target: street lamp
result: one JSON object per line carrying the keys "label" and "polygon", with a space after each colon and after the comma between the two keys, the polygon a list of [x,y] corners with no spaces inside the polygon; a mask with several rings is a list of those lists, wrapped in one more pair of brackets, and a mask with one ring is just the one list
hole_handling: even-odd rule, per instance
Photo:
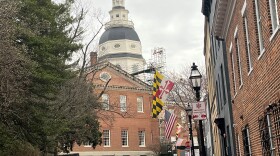
{"label": "street lamp", "polygon": [[[201,80],[202,76],[199,71],[196,65],[195,64],[194,62],[191,68],[191,73],[189,79],[191,80],[192,86],[196,93],[196,98],[198,102],[200,99]],[[199,127],[200,143],[200,147],[201,145],[200,152],[200,156],[206,156],[204,143],[203,128],[202,124],[202,120],[199,120]]]}
{"label": "street lamp", "polygon": [[195,155],[194,150],[194,144],[193,138],[192,125],[192,121],[191,120],[192,116],[191,118],[192,114],[192,108],[189,103],[187,107],[185,110],[189,118],[189,131],[191,143],[191,155],[194,156]]}
{"label": "street lamp", "polygon": [[190,76],[189,78],[191,81],[193,89],[196,91],[196,96],[198,102],[200,100],[200,96],[201,82],[202,75],[200,73],[196,65],[194,64],[196,63],[193,63]]}

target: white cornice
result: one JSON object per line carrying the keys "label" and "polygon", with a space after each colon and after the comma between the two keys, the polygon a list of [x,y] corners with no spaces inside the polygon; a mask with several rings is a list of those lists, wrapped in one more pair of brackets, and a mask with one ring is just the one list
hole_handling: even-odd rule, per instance
{"label": "white cornice", "polygon": [[98,63],[92,66],[87,68],[86,71],[86,73],[89,73],[95,71],[101,70],[107,67],[109,67],[113,69],[132,81],[136,82],[142,86],[144,87],[141,89],[148,90],[152,89],[152,87],[146,83],[139,79],[133,76],[127,72],[117,67],[111,63],[109,62],[101,62],[99,63]]}
{"label": "white cornice", "polygon": [[237,0],[217,0],[216,4],[215,13],[213,24],[213,27],[215,36],[222,38],[225,38],[227,34],[227,32],[232,16],[236,1]]}

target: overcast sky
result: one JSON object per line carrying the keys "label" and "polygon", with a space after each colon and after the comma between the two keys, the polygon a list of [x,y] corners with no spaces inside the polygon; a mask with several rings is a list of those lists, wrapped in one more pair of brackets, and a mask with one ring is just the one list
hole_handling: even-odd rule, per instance
{"label": "overcast sky", "polygon": [[[167,56],[167,67],[170,71],[174,69],[177,71],[182,69],[182,66],[191,66],[192,62],[196,62],[199,66],[204,65],[203,47],[204,17],[201,12],[202,0],[125,0],[126,9],[129,10],[129,19],[133,21],[135,29],[138,34],[142,44],[142,50],[144,58],[148,61],[151,57],[151,50],[157,47],[161,47],[165,48]],[[87,3],[89,8],[93,7],[102,10],[106,16],[106,21],[109,21],[109,12],[112,8],[112,0],[81,0]]]}

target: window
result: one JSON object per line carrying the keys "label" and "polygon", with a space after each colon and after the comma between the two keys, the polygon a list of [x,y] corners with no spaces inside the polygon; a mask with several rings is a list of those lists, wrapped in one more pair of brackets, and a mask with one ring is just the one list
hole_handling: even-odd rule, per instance
{"label": "window", "polygon": [[262,54],[264,49],[263,44],[262,28],[261,18],[259,10],[259,0],[255,0],[255,6],[254,4],[255,8],[254,10],[255,12],[255,20],[257,27],[258,42],[259,46],[259,55],[261,55]]}
{"label": "window", "polygon": [[211,38],[212,40],[211,44],[212,42],[212,52],[211,56],[213,60],[214,66],[216,62],[216,61],[215,57],[216,59],[215,52],[216,54],[215,50],[216,52],[215,42],[215,38],[212,34],[212,38]]}
{"label": "window", "polygon": [[279,102],[277,106],[274,106],[273,110],[271,110],[272,112],[272,121],[273,133],[274,137],[273,137],[275,145],[274,146],[275,150],[276,148],[275,154],[279,156],[280,154],[280,105]]}
{"label": "window", "polygon": [[272,131],[271,127],[271,123],[269,113],[265,113],[265,116],[261,117],[259,117],[259,128],[261,140],[262,150],[262,155],[266,156],[275,155],[271,149],[273,149],[272,138],[273,138],[272,135],[271,131]]}
{"label": "window", "polygon": [[221,89],[222,87],[222,91],[223,101],[225,105],[226,103],[226,93],[225,84],[224,80],[225,82],[224,75],[224,70],[222,65],[220,66],[221,74],[221,80],[222,84]]}
{"label": "window", "polygon": [[102,106],[104,110],[109,110],[109,95],[107,94],[103,94],[102,97]]}
{"label": "window", "polygon": [[144,132],[143,130],[138,132],[139,134],[139,145],[140,147],[144,147],[145,145],[145,131]]}
{"label": "window", "polygon": [[122,95],[120,95],[120,108],[121,112],[126,112],[126,96]]}
{"label": "window", "polygon": [[217,95],[219,99],[219,103],[218,104],[221,110],[223,110],[223,106],[222,93],[222,87],[220,81],[221,83],[220,75],[218,75],[218,84],[217,88],[218,86],[217,92],[218,90],[218,95]]}
{"label": "window", "polygon": [[120,48],[120,44],[116,44],[115,43],[114,48]]}
{"label": "window", "polygon": [[90,141],[85,142],[83,143],[84,147],[92,147],[92,143],[91,145]]}
{"label": "window", "polygon": [[103,141],[104,147],[109,147],[110,145],[110,130],[103,130]]}
{"label": "window", "polygon": [[218,81],[216,81],[216,96],[217,106],[218,114],[220,114],[220,97],[219,94],[220,96],[219,90]]}
{"label": "window", "polygon": [[248,74],[252,69],[252,65],[250,51],[250,45],[249,36],[248,27],[248,23],[246,14],[243,14],[243,27],[245,40],[246,52],[247,66]]}
{"label": "window", "polygon": [[[242,70],[241,63],[240,50],[239,41],[237,35],[235,35],[235,39],[236,53],[236,59],[238,71],[239,85],[241,87],[243,83],[242,78]],[[237,33],[237,28],[236,31]]]}
{"label": "window", "polygon": [[143,97],[137,97],[137,112],[143,112]]}
{"label": "window", "polygon": [[236,155],[238,156],[242,156],[241,155],[240,140],[239,135],[240,134],[236,133],[236,139],[237,150],[236,153],[237,151]]}
{"label": "window", "polygon": [[116,14],[116,17],[119,17],[119,14]]}
{"label": "window", "polygon": [[277,5],[277,1],[275,0],[269,0],[269,7],[270,13],[271,17],[270,15],[271,21],[272,29],[273,33],[272,31],[273,34],[278,28],[279,23],[278,16]]}
{"label": "window", "polygon": [[122,130],[121,133],[122,146],[128,146],[128,131],[126,130]]}
{"label": "window", "polygon": [[106,72],[102,72],[101,74],[100,72],[100,80],[104,81],[105,82],[109,81],[111,78],[110,74]]}
{"label": "window", "polygon": [[242,131],[243,141],[244,155],[246,156],[250,156],[252,155],[251,148],[250,139],[249,128],[247,124],[244,129]]}
{"label": "window", "polygon": [[229,51],[230,53],[230,57],[231,61],[230,59],[231,63],[232,77],[232,82],[233,80],[232,84],[233,82],[233,92],[235,96],[236,92],[236,83],[235,70],[234,63],[234,59],[232,51],[232,43],[231,43]]}

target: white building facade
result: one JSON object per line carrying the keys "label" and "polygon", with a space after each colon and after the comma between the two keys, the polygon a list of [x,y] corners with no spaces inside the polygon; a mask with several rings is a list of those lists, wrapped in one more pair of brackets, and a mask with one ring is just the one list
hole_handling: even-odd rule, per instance
{"label": "white building facade", "polygon": [[99,42],[98,58],[98,62],[107,61],[117,66],[131,74],[142,70],[146,63],[142,55],[142,48],[141,43],[139,37],[134,28],[133,22],[128,20],[128,15],[129,11],[125,9],[125,0],[113,0],[113,9],[109,12],[110,16],[110,21],[105,24],[105,31],[102,35]]}

